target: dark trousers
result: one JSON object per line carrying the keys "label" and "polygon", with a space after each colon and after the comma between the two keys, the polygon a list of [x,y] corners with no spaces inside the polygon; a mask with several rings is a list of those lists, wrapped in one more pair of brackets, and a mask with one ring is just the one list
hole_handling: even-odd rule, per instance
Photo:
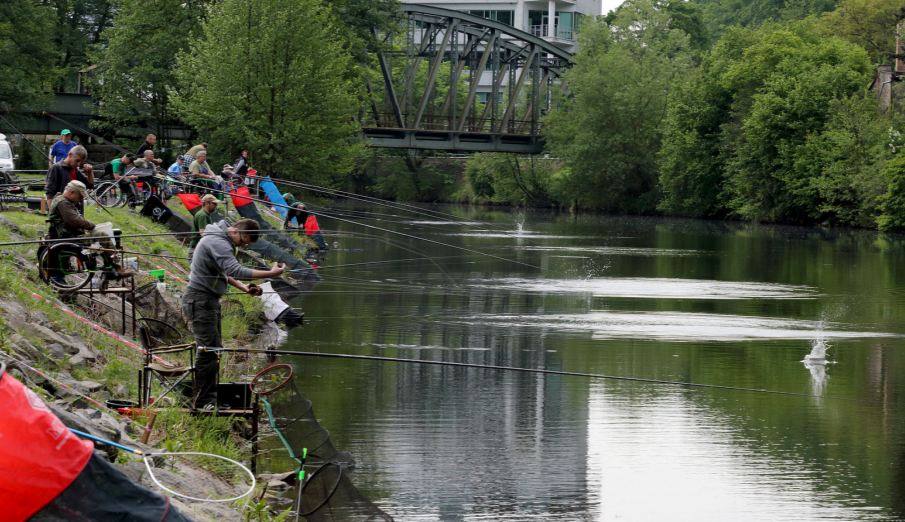
{"label": "dark trousers", "polygon": [[221,323],[222,318],[219,297],[208,293],[190,289],[183,295],[183,316],[191,322],[196,344],[199,348],[196,354],[195,363],[194,404],[197,409],[209,403],[216,404],[217,396],[217,385],[219,369],[219,354],[201,349],[205,347],[222,347]]}

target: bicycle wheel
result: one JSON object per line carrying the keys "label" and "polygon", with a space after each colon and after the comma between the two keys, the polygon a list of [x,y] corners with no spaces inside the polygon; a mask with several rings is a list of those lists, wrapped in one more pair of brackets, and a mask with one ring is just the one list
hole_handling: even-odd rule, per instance
{"label": "bicycle wheel", "polygon": [[39,275],[44,282],[62,291],[72,291],[80,289],[90,282],[96,270],[94,257],[83,252],[84,246],[73,243],[56,243],[46,248],[41,254],[39,261]]}
{"label": "bicycle wheel", "polygon": [[182,334],[173,326],[165,322],[148,318],[141,318],[137,321],[142,325],[147,327],[150,334],[151,348],[173,346],[183,344]]}
{"label": "bicycle wheel", "polygon": [[118,185],[119,184],[107,183],[98,187],[95,192],[98,201],[102,207],[113,208],[121,206],[124,202],[124,196]]}

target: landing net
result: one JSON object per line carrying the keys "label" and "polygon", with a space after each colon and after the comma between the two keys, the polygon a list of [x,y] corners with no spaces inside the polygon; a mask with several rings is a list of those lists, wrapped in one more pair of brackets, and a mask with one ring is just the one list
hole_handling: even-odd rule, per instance
{"label": "landing net", "polygon": [[307,459],[316,463],[336,462],[344,466],[355,466],[350,452],[336,450],[329,440],[329,432],[320,426],[314,413],[311,401],[303,397],[296,387],[294,380],[290,379],[287,384],[270,394],[261,396],[271,427],[277,432],[292,458],[301,463],[304,450],[307,447]]}

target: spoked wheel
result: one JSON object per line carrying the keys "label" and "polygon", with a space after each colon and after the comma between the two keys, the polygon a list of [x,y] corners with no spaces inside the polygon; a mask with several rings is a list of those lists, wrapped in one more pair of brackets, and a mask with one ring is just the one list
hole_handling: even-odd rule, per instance
{"label": "spoked wheel", "polygon": [[221,303],[221,314],[224,316],[235,316],[241,318],[243,321],[246,317],[246,313],[243,304],[239,301],[233,298],[226,298]]}
{"label": "spoked wheel", "polygon": [[84,252],[85,246],[72,243],[55,243],[42,250],[39,255],[39,275],[44,282],[62,291],[72,291],[80,289],[90,282],[96,270],[96,263],[94,257]]}
{"label": "spoked wheel", "polygon": [[102,186],[97,189],[98,200],[101,206],[111,208],[119,207],[124,205],[126,201],[126,196],[122,192],[118,184],[108,184]]}
{"label": "spoked wheel", "polygon": [[165,322],[154,319],[146,318],[142,318],[137,321],[142,325],[147,327],[150,334],[151,348],[174,346],[183,344],[182,334],[173,326]]}

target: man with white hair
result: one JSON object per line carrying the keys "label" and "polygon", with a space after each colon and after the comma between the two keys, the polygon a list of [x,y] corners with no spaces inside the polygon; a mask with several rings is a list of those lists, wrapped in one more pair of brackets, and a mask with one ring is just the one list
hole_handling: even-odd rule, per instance
{"label": "man with white hair", "polygon": [[[87,157],[87,151],[83,146],[79,145],[70,150],[66,158],[54,164],[48,171],[45,182],[45,195],[48,202],[52,201],[57,194],[61,193],[70,181],[80,181],[88,190],[94,187],[94,173],[91,165],[86,163]],[[78,210],[82,210],[81,203]]]}
{"label": "man with white hair", "polygon": [[198,155],[196,159],[191,163],[189,170],[189,176],[194,177],[195,180],[200,181],[199,185],[204,186],[203,183],[220,191],[220,182],[222,178],[219,181],[207,161],[207,150],[202,150],[197,153]]}

